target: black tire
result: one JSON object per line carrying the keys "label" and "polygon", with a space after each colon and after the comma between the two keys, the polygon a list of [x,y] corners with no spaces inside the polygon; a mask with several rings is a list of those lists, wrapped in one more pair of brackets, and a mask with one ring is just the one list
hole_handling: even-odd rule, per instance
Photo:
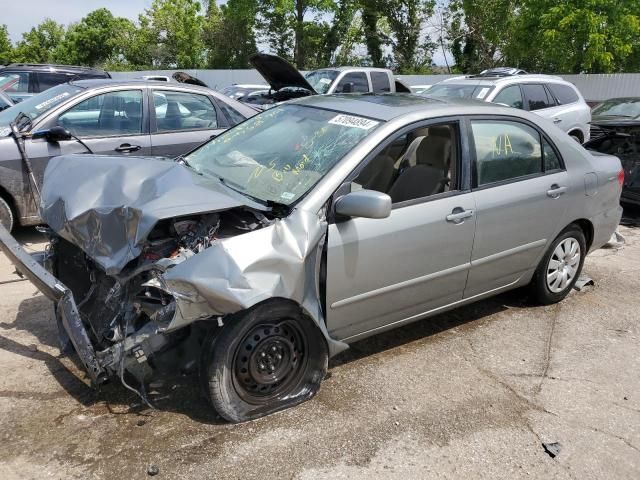
{"label": "black tire", "polygon": [[0,197],[0,224],[5,227],[9,231],[11,231],[14,225],[14,219],[13,212],[10,206],[4,199]]}
{"label": "black tire", "polygon": [[299,404],[313,397],[317,392],[326,373],[328,364],[328,352],[325,339],[313,321],[305,316],[299,307],[283,301],[267,302],[227,319],[226,324],[217,335],[212,334],[203,346],[203,354],[201,358],[201,378],[205,392],[213,406],[222,417],[231,422],[245,422]]}
{"label": "black tire", "polygon": [[[586,241],[584,233],[579,226],[572,224],[563,230],[552,243],[539,264],[531,282],[530,287],[533,298],[536,302],[543,305],[547,305],[559,302],[567,296],[573,287],[580,275],[586,254]],[[553,283],[557,281],[557,276],[553,277],[553,281],[549,281],[547,276],[550,271],[552,275],[557,267],[553,268],[551,261],[559,245],[571,243],[572,238],[579,246],[579,260],[577,263],[575,272],[569,281],[564,285],[559,284],[553,287]],[[570,260],[562,260],[562,267],[570,268]]]}

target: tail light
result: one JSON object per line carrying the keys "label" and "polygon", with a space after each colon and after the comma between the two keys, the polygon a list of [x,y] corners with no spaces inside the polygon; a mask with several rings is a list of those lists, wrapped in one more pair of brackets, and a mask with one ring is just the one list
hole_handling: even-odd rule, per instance
{"label": "tail light", "polygon": [[624,184],[624,180],[625,176],[624,169],[621,169],[618,173],[617,178],[618,182],[622,187]]}

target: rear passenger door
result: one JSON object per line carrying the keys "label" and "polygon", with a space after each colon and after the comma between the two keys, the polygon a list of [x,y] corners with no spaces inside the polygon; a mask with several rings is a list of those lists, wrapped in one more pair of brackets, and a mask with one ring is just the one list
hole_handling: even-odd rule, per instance
{"label": "rear passenger door", "polygon": [[[543,117],[552,119],[554,115],[553,107],[556,107],[555,99],[552,97],[543,84],[522,84],[522,90],[524,95],[525,109],[535,113]],[[553,119],[554,123],[558,124],[562,121],[558,119]]]}
{"label": "rear passenger door", "polygon": [[562,222],[567,206],[566,191],[568,187],[568,177],[558,152],[548,139],[533,125],[519,119],[504,117],[492,118],[474,118],[470,119],[471,151],[474,158],[474,179],[473,194],[477,211],[475,238],[471,259],[471,268],[464,296],[468,298],[512,285],[534,269],[547,246],[563,226]]}
{"label": "rear passenger door", "polygon": [[223,132],[227,127],[226,119],[217,108],[211,97],[203,93],[188,91],[161,89],[154,89],[151,93],[151,146],[153,155],[175,157],[186,153],[203,143]]}

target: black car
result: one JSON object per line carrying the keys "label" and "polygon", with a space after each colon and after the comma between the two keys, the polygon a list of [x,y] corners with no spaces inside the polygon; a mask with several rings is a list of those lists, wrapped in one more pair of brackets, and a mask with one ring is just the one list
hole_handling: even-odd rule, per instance
{"label": "black car", "polygon": [[111,78],[110,74],[102,70],[85,67],[47,64],[29,64],[17,63],[0,68],[0,91],[11,97],[14,102],[19,102],[35,94],[39,93],[57,85],[73,80],[90,79]]}
{"label": "black car", "polygon": [[207,88],[186,84],[132,80],[95,79],[74,81],[59,85],[23,101],[0,113],[0,223],[10,230],[14,224],[32,225],[40,222],[38,207],[39,186],[50,158],[61,155],[90,152],[114,157],[122,155],[176,157],[186,153],[214,136],[256,114],[257,110]]}
{"label": "black car", "polygon": [[591,132],[591,140],[585,144],[586,148],[603,153],[615,155],[621,159],[625,173],[621,202],[640,205],[640,97],[625,97],[609,99],[596,106],[592,111]]}

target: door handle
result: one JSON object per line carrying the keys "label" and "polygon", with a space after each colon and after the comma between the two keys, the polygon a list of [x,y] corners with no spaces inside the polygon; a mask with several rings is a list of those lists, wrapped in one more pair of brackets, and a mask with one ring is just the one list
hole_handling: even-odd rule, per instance
{"label": "door handle", "polygon": [[560,123],[562,120],[561,118],[557,118],[557,117],[553,119],[553,123],[556,124]]}
{"label": "door handle", "polygon": [[567,187],[555,184],[550,187],[550,188],[546,193],[549,197],[553,198],[557,198],[563,194],[567,191]]}
{"label": "door handle", "polygon": [[462,223],[465,219],[474,216],[474,210],[465,210],[460,207],[457,207],[453,209],[452,213],[446,216],[446,221],[451,222],[458,224]]}
{"label": "door handle", "polygon": [[141,149],[141,146],[137,145],[133,145],[126,143],[125,143],[114,149],[116,152],[127,153],[133,152],[137,151]]}

